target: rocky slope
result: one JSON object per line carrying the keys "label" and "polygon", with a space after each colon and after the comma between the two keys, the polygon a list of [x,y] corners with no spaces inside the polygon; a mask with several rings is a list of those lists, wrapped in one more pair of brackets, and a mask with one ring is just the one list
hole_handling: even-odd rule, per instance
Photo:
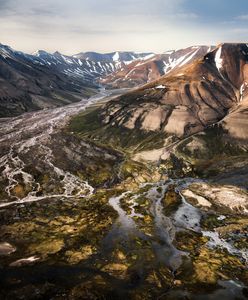
{"label": "rocky slope", "polygon": [[136,54],[131,52],[103,54],[89,53],[72,56],[66,56],[58,52],[51,54],[44,51],[40,50],[31,55],[16,51],[9,47],[0,44],[0,117],[6,117],[20,114],[24,112],[64,105],[72,102],[79,101],[84,97],[88,97],[94,93],[99,85],[95,79],[113,72],[139,58],[143,58],[152,55],[144,53]]}
{"label": "rocky slope", "polygon": [[[122,127],[132,130],[133,128],[145,131],[159,131],[169,135],[174,135],[180,138],[188,136],[201,131],[208,126],[224,119],[222,123],[225,128],[232,127],[229,133],[233,136],[247,138],[245,129],[237,124],[237,130],[230,124],[246,122],[245,116],[247,103],[246,96],[248,88],[246,81],[247,75],[248,47],[244,44],[224,44],[190,64],[176,69],[156,81],[153,82],[110,102],[102,109],[101,114],[102,122],[107,125]],[[234,133],[235,129],[239,132]]]}
{"label": "rocky slope", "polygon": [[45,65],[38,58],[15,51],[9,47],[1,45],[0,48],[0,117],[6,117],[20,114],[27,111],[31,111],[46,108],[59,106],[81,100],[82,98],[90,95],[96,87],[92,83],[90,84],[81,79],[72,78]]}
{"label": "rocky slope", "polygon": [[171,176],[182,176],[186,174],[190,176],[210,177],[219,182],[247,187],[248,175],[247,139],[248,141],[247,122],[247,72],[248,48],[246,44],[222,44],[212,51],[193,62],[189,64],[173,70],[161,78],[140,88],[114,99],[99,109],[90,112],[82,118],[79,116],[73,120],[72,125],[73,130],[80,135],[128,152],[134,160],[156,162]]}
{"label": "rocky slope", "polygon": [[103,54],[99,53],[91,52],[80,53],[72,56],[67,56],[62,54],[58,52],[51,54],[45,51],[40,50],[36,52],[35,51],[34,56],[38,58],[41,64],[45,65],[57,72],[60,72],[72,78],[80,79],[90,83],[94,82],[98,78],[113,73],[131,63],[136,60],[145,59],[155,55],[151,53],[120,52],[116,52]]}
{"label": "rocky slope", "polygon": [[136,60],[129,64],[123,67],[119,70],[106,76],[101,79],[101,83],[105,84],[110,87],[114,87],[118,86],[125,87],[134,87],[153,81],[166,74],[172,70],[178,68],[182,66],[190,63],[206,54],[215,47],[209,46],[194,46],[183,49],[178,50],[168,51],[163,54],[159,54],[149,57],[145,57],[141,60]]}
{"label": "rocky slope", "polygon": [[[248,204],[247,184],[248,156],[243,132],[239,128],[247,125],[244,117],[246,101],[246,77],[237,72],[246,68],[246,45],[222,45],[192,64],[173,71],[161,79],[138,90],[111,100],[105,98],[110,91],[103,90],[101,95],[65,107],[25,114],[18,117],[0,120],[0,227],[0,299],[7,299],[144,299],[247,299],[247,263],[247,214]],[[156,164],[138,162],[130,159],[143,152],[144,159],[155,158]],[[170,132],[166,125],[178,110],[186,113],[179,115]],[[196,120],[200,121],[199,133],[190,124]],[[100,99],[106,103],[103,108],[99,104],[87,107]],[[154,149],[159,154],[156,159]],[[194,92],[197,86],[199,93]]]}

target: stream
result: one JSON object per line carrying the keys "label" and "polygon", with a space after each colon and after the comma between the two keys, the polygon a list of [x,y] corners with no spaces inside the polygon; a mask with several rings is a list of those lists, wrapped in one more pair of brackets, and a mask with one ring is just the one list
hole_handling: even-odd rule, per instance
{"label": "stream", "polygon": [[[59,266],[63,276],[68,277],[67,272],[71,272],[74,277],[81,276],[84,265],[91,271],[95,264],[95,260],[106,263],[113,261],[112,252],[121,248],[128,258],[135,259],[135,267],[138,271],[137,278],[141,280],[145,277],[147,268],[151,266],[154,270],[166,267],[173,278],[186,260],[190,260],[190,252],[178,250],[175,245],[175,238],[177,233],[182,231],[200,234],[208,239],[207,246],[211,249],[224,249],[229,253],[238,257],[246,265],[248,261],[248,253],[235,247],[232,242],[221,238],[217,231],[205,231],[201,225],[201,220],[207,213],[192,205],[182,196],[181,191],[192,183],[199,180],[191,178],[180,179],[141,184],[138,192],[126,191],[119,195],[108,198],[108,203],[118,215],[108,231],[104,232],[100,242],[100,253],[95,254],[83,265],[66,265]],[[94,193],[94,188],[85,180],[54,163],[54,150],[50,147],[51,137],[65,127],[71,117],[83,111],[89,106],[99,101],[106,100],[113,95],[122,93],[117,91],[113,92],[102,89],[98,94],[88,99],[62,107],[29,113],[13,118],[0,119],[0,162],[1,178],[7,198],[0,198],[0,208],[3,212],[15,205],[22,207],[26,204],[43,200],[72,200],[87,197]],[[218,289],[195,296],[190,292],[179,288],[168,293],[171,299],[221,299],[246,299],[241,291],[246,287],[235,278],[231,280],[218,280]],[[40,195],[40,184],[33,174],[27,170],[27,161],[23,159],[23,155],[36,164],[40,164],[53,176],[60,179],[61,190]],[[51,263],[44,262],[39,265],[40,257],[33,256],[27,257],[21,257],[15,262],[8,266],[10,274],[17,272],[18,276],[22,277],[26,270],[10,268],[16,264],[37,262],[38,271],[52,277],[51,281],[54,280],[53,273],[60,278],[55,264],[55,272]],[[175,186],[175,190],[179,195],[182,203],[174,210],[166,215],[163,201],[166,193],[171,185]],[[29,187],[29,193],[24,197],[18,197],[14,192],[20,182]],[[7,239],[2,241],[0,249],[9,255],[16,250]],[[145,209],[140,203],[142,197],[148,200]],[[65,240],[69,243],[74,231],[70,231]],[[79,236],[77,243],[87,240],[87,236]],[[125,289],[131,287],[124,282],[118,285]],[[38,158],[28,157],[30,153],[39,153]],[[144,221],[145,217],[152,218],[148,226]],[[28,269],[27,275],[33,277],[32,272]],[[219,219],[226,217],[218,214]],[[147,210],[148,215],[144,215],[144,210]],[[70,229],[71,223],[65,225]],[[94,222],[91,228],[94,232]],[[8,277],[8,272],[4,276]],[[79,249],[76,254],[80,253]]]}
{"label": "stream", "polygon": [[[53,135],[65,126],[71,117],[83,111],[91,105],[109,97],[113,94],[118,94],[118,91],[106,91],[103,87],[99,93],[88,99],[83,99],[79,102],[53,109],[47,109],[35,112],[27,113],[17,117],[0,119],[0,163],[1,177],[5,184],[4,188],[9,198],[0,200],[0,207],[5,207],[14,204],[38,201],[49,198],[53,199],[64,198],[82,197],[93,194],[94,188],[77,176],[54,165],[53,160],[54,156],[49,144]],[[29,156],[30,149],[32,153],[39,153],[45,170],[59,178],[63,178],[61,182],[64,192],[62,193],[52,193],[44,195],[39,195],[41,185],[37,182],[32,174],[25,171],[26,163],[21,157],[26,154]],[[29,186],[30,192],[24,197],[19,197],[14,194],[13,191],[20,181]]]}
{"label": "stream", "polygon": [[[180,257],[187,253],[178,251],[172,244],[175,237],[175,233],[180,230],[191,230],[200,233],[209,238],[209,247],[218,247],[225,248],[229,253],[240,256],[247,264],[248,260],[248,255],[247,253],[236,248],[229,243],[219,237],[218,233],[214,231],[204,231],[201,227],[200,222],[204,212],[188,203],[184,197],[180,194],[180,190],[195,182],[199,182],[198,179],[187,178],[189,179],[175,180],[170,179],[168,182],[159,182],[154,184],[148,183],[152,186],[148,192],[142,193],[142,195],[147,197],[151,202],[150,211],[154,218],[154,225],[158,236],[164,243],[163,249],[166,253],[162,253],[161,257],[165,257],[169,260],[169,264],[172,269],[177,269],[180,265],[181,261]],[[136,195],[131,197],[130,200],[132,211],[130,215],[120,206],[120,200],[132,192],[125,192],[117,197],[113,197],[109,199],[109,204],[118,212],[118,218],[112,229],[108,234],[108,236],[116,236],[117,227],[119,234],[123,237],[127,237],[131,234],[136,234],[140,236],[145,236],[139,231],[134,219],[137,217],[144,217],[140,214],[134,213],[133,208],[136,205],[135,200],[139,197]],[[179,192],[182,202],[176,211],[171,216],[166,216],[163,212],[164,208],[161,202],[169,185],[176,185],[176,190]],[[162,193],[157,192],[157,188],[162,188]]]}
{"label": "stream", "polygon": [[[166,265],[174,274],[180,267],[184,258],[189,257],[189,253],[177,249],[173,244],[175,237],[177,231],[192,231],[201,234],[209,239],[207,246],[211,249],[218,249],[216,248],[226,249],[230,254],[238,256],[246,265],[248,262],[248,253],[244,250],[237,249],[232,243],[222,239],[216,231],[206,231],[201,228],[201,219],[206,213],[188,203],[185,198],[181,195],[180,191],[199,179],[185,178],[174,180],[171,179],[166,182],[149,183],[141,185],[141,188],[146,185],[150,186],[149,190],[141,194],[147,198],[151,203],[149,210],[154,219],[154,236],[144,234],[135,221],[136,217],[145,217],[140,214],[134,213],[133,208],[137,205],[136,200],[140,195],[134,195],[130,192],[125,192],[119,196],[110,198],[109,203],[118,214],[118,218],[105,238],[104,243],[111,249],[115,248],[121,238],[122,242],[125,238],[127,247],[132,251],[132,245],[128,244],[128,239],[140,238],[146,241],[150,241],[152,245],[153,251],[156,257],[156,264],[161,265]],[[218,299],[219,296],[228,297],[227,299],[235,299],[237,294],[244,300],[241,291],[244,286],[241,282],[236,282],[232,281],[220,281],[219,284],[222,288],[212,294],[199,296],[197,299]],[[169,185],[174,185],[181,198],[181,203],[175,212],[165,216],[162,202]],[[128,202],[131,208],[131,213],[126,211],[121,205],[120,200],[128,196],[130,195]],[[193,296],[192,295],[181,292],[174,297],[189,296]],[[221,214],[218,218],[224,218]],[[159,188],[161,192],[157,192]]]}

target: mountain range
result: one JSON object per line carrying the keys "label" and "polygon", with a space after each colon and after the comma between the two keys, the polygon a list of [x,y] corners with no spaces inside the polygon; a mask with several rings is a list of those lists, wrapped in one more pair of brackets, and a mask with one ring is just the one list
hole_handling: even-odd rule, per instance
{"label": "mountain range", "polygon": [[52,54],[41,50],[37,51],[31,55],[18,51],[14,50],[8,46],[0,45],[0,117],[6,117],[16,115],[26,111],[30,111],[59,106],[78,101],[95,93],[100,84],[95,81],[100,77],[112,73],[123,67],[136,59],[144,59],[154,54],[146,53],[118,52],[107,54],[99,54],[90,52],[73,56],[66,56],[56,52]]}
{"label": "mountain range", "polygon": [[18,51],[14,50],[8,46],[0,44],[0,97],[1,117],[17,115],[23,112],[59,106],[78,101],[83,97],[87,97],[95,93],[97,88],[102,85],[109,89],[118,88],[132,88],[152,81],[166,74],[174,69],[189,63],[210,51],[214,47],[202,46],[197,46],[175,51],[168,51],[163,54],[127,52],[115,52],[103,54],[92,52],[81,53],[71,56],[67,56],[57,52],[52,54],[42,50],[38,50],[31,55]]}
{"label": "mountain range", "polygon": [[[234,155],[242,155],[247,152],[248,129],[248,46],[244,44],[227,44],[221,44],[190,62],[176,67],[166,74],[151,82],[135,89],[110,101],[84,118],[80,134],[110,145],[115,148],[128,149],[134,160],[158,162],[166,161],[171,153],[176,153],[180,157],[194,165],[198,164],[200,160],[207,161],[208,166],[219,163],[219,158],[222,154],[222,162]],[[239,167],[245,163],[246,159],[242,157],[241,161]],[[87,130],[83,129],[85,121],[88,125]],[[91,120],[98,120],[98,125],[92,123]],[[234,167],[234,161],[230,164]],[[219,173],[220,169],[214,171]]]}
{"label": "mountain range", "polygon": [[221,121],[227,124],[232,119],[232,125],[225,125],[231,130],[232,134],[239,138],[247,138],[247,128],[240,128],[240,133],[234,131],[236,127],[232,116],[244,108],[247,98],[248,89],[247,84],[248,68],[247,70],[248,52],[248,48],[246,44],[236,45],[232,44],[220,45],[212,51],[195,58],[191,63],[187,64],[183,62],[173,69],[166,75],[114,101],[108,103],[102,113],[104,123],[109,123],[125,127],[129,129],[137,128],[148,131],[162,131],[168,134],[174,134],[179,137],[190,135],[200,131],[206,127],[221,120],[227,115],[230,117],[226,120]]}
{"label": "mountain range", "polygon": [[110,88],[123,87],[135,87],[155,80],[173,70],[181,67],[190,63],[198,58],[203,56],[215,48],[212,46],[193,46],[184,49],[174,50],[168,51],[162,54],[158,54],[154,55],[143,61],[136,60],[117,71],[106,76],[100,80],[101,83],[106,85]]}
{"label": "mountain range", "polygon": [[246,44],[224,44],[216,47],[210,46],[195,46],[179,50],[168,51],[163,54],[124,52],[117,52],[102,54],[91,52],[81,53],[71,56],[65,56],[58,52],[51,54],[47,52],[40,50],[31,55],[16,51],[7,46],[0,45],[0,103],[1,111],[0,116],[6,117],[28,111],[59,106],[78,101],[83,97],[87,97],[95,93],[100,84],[108,88],[136,88],[135,90],[108,103],[101,113],[103,123],[126,128],[131,130],[135,128],[144,131],[159,131],[168,135],[173,134],[178,137],[184,137],[200,131],[210,125],[221,121],[224,127],[234,136],[240,139],[244,139],[248,136],[246,127],[240,125],[245,119],[248,78],[247,70],[248,50]]}
{"label": "mountain range", "polygon": [[0,299],[21,299],[134,299],[247,299],[247,281],[248,168],[248,45],[224,43],[216,46],[195,46],[160,54],[127,52],[116,52],[105,54],[89,52],[68,56],[56,52],[52,54],[40,50],[31,55],[16,51],[7,46],[0,45],[0,132]]}

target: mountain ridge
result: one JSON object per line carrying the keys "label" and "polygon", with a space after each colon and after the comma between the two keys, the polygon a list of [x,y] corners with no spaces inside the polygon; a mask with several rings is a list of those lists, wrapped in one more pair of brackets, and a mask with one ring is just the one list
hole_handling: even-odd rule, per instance
{"label": "mountain ridge", "polygon": [[[135,153],[148,150],[154,154],[144,153],[142,160],[152,156],[153,161],[159,160],[166,147],[171,147],[174,143],[204,131],[215,124],[220,127],[222,131],[223,143],[229,142],[234,145],[238,142],[246,145],[248,139],[247,108],[248,89],[247,80],[248,50],[247,44],[222,44],[218,47],[190,63],[175,69],[158,79],[152,82],[137,88],[108,102],[94,113],[94,118],[98,119],[98,126],[87,132],[82,129],[82,134],[118,147],[131,147]],[[156,155],[152,152],[155,148],[160,150]],[[151,141],[145,145],[147,140]]]}
{"label": "mountain ridge", "polygon": [[134,87],[140,85],[140,86],[150,82],[168,73],[174,69],[189,63],[205,54],[214,49],[214,46],[193,46],[186,48],[177,50],[173,50],[167,51],[161,54],[157,54],[151,57],[146,58],[142,61],[137,60],[125,66],[120,70],[118,70],[111,74],[101,78],[100,82],[112,88],[117,86],[122,87]]}
{"label": "mountain ridge", "polygon": [[[0,117],[7,117],[20,114],[24,112],[65,105],[75,101],[80,101],[83,97],[87,97],[97,92],[99,85],[96,79],[112,72],[124,66],[128,61],[122,61],[120,56],[114,58],[117,60],[108,61],[102,56],[103,61],[91,61],[87,59],[77,58],[73,56],[66,56],[57,51],[52,54],[42,50],[38,50],[32,55],[17,51],[6,45],[0,44],[0,106],[1,108]],[[131,51],[127,53],[122,53],[123,59],[135,59],[140,56],[144,57],[147,54],[139,54],[131,57]],[[113,56],[118,52],[110,54]]]}

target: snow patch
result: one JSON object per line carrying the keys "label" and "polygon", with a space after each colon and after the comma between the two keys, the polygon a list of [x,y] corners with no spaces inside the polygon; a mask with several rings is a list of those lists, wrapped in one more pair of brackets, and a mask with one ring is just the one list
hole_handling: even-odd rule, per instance
{"label": "snow patch", "polygon": [[219,48],[216,53],[215,56],[215,63],[218,70],[220,73],[220,69],[222,68],[223,59],[221,57],[222,51],[222,47],[219,47]]}
{"label": "snow patch", "polygon": [[222,215],[221,215],[216,219],[220,221],[227,219],[226,218],[226,216]]}
{"label": "snow patch", "polygon": [[183,61],[179,66],[182,66],[189,62],[195,55],[199,50],[198,46],[196,51],[195,51],[188,57],[184,60]]}
{"label": "snow patch", "polygon": [[119,53],[120,52],[116,52],[113,56],[113,61],[119,61],[120,58]]}
{"label": "snow patch", "polygon": [[212,48],[212,46],[210,46],[207,51],[207,53],[211,52]]}
{"label": "snow patch", "polygon": [[170,50],[163,53],[169,55],[170,55],[174,53],[176,51],[172,50]]}
{"label": "snow patch", "polygon": [[157,89],[163,89],[167,88],[163,85],[159,85],[159,86],[154,87]]}
{"label": "snow patch", "polygon": [[244,92],[246,88],[248,85],[248,83],[246,82],[245,82],[241,85],[240,90],[240,102],[244,101],[243,100]]}
{"label": "snow patch", "polygon": [[139,59],[141,60],[147,60],[152,58],[155,57],[155,54],[149,54],[147,55],[142,58]]}

